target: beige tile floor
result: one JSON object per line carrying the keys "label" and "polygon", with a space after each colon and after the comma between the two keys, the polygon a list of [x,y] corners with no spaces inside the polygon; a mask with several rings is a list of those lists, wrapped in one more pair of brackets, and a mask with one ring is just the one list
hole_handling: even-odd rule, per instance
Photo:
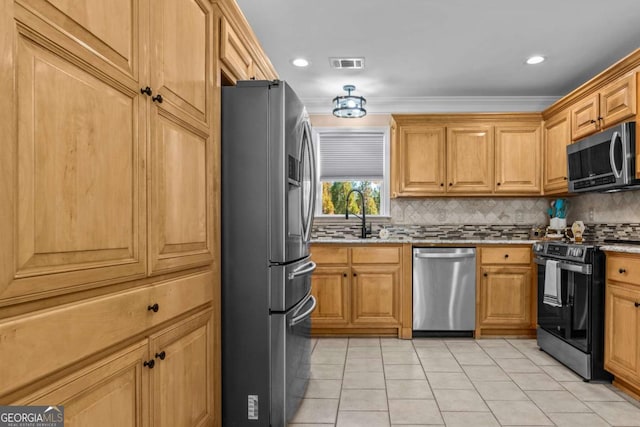
{"label": "beige tile floor", "polygon": [[616,426],[640,426],[640,403],[607,384],[584,383],[578,376],[538,349],[535,340],[474,339],[428,339],[400,340],[389,338],[314,339],[310,383],[304,400],[290,427],[332,426],[343,427],[414,426],[437,425],[474,427],[495,426],[570,426],[583,427]]}

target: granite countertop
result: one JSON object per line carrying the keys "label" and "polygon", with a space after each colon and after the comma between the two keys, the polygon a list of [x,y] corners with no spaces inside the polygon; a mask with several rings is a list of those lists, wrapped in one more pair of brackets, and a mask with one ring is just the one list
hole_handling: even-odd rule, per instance
{"label": "granite countertop", "polygon": [[620,244],[606,244],[599,247],[603,251],[607,251],[625,253],[640,254],[640,246],[636,245]]}
{"label": "granite countertop", "polygon": [[330,243],[334,244],[338,243],[349,244],[380,244],[393,243],[397,244],[404,243],[410,243],[414,245],[427,244],[438,244],[442,245],[459,244],[519,244],[524,245],[536,243],[536,240],[504,239],[497,239],[467,238],[453,239],[449,238],[445,239],[431,238],[395,238],[391,237],[387,239],[373,238],[365,239],[357,238],[320,238],[312,239],[310,243]]}

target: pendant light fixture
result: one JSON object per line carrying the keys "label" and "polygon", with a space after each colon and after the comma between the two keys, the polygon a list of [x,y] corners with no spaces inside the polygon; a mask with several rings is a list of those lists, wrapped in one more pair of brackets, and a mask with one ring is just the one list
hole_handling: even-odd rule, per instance
{"label": "pendant light fixture", "polygon": [[366,104],[366,100],[364,97],[351,95],[353,94],[350,93],[356,89],[354,85],[346,85],[342,88],[349,93],[345,96],[338,96],[333,99],[334,108],[333,113],[334,116],[344,118],[360,118],[365,116],[367,112],[364,107]]}

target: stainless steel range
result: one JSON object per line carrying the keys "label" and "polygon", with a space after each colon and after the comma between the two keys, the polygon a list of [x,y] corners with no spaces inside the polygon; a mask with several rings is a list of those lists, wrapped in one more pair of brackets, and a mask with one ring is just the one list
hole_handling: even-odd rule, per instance
{"label": "stainless steel range", "polygon": [[537,339],[539,347],[587,380],[611,380],[611,375],[603,368],[604,347],[605,254],[592,244],[574,244],[558,242],[535,243],[533,249],[538,270],[538,320]]}

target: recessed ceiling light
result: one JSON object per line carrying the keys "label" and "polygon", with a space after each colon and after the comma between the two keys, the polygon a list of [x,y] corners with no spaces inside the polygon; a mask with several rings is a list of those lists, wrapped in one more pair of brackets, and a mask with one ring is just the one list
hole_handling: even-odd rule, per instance
{"label": "recessed ceiling light", "polygon": [[308,66],[309,65],[309,61],[303,58],[297,58],[293,60],[292,63],[294,66],[303,68]]}
{"label": "recessed ceiling light", "polygon": [[526,61],[527,64],[532,65],[538,64],[543,62],[544,60],[545,62],[545,57],[539,55],[535,55],[528,58]]}

